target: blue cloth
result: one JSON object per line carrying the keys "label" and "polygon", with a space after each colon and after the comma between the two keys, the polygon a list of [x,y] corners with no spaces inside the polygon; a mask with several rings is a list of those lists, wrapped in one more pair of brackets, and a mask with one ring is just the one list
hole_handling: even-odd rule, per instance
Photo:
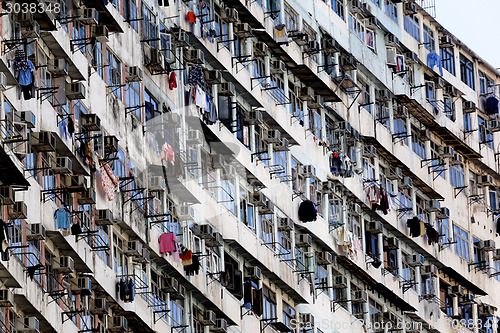
{"label": "blue cloth", "polygon": [[433,52],[432,52],[428,54],[427,59],[428,66],[432,69],[433,69],[435,65],[437,65],[439,69],[441,77],[442,75],[443,77],[443,70],[442,65],[441,58],[437,53]]}
{"label": "blue cloth", "polygon": [[34,68],[34,67],[33,63],[29,60],[28,61],[29,68],[25,71],[19,69],[19,76],[18,80],[20,85],[22,86],[26,86],[32,83],[33,83],[32,72],[32,71]]}
{"label": "blue cloth", "polygon": [[57,228],[59,229],[66,228],[70,228],[70,213],[66,210],[62,208],[61,208],[57,210],[56,211],[54,214],[57,224]]}

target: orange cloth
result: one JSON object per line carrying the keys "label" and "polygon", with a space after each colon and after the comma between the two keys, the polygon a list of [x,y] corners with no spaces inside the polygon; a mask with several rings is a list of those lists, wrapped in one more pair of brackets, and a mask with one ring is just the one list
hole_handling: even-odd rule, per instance
{"label": "orange cloth", "polygon": [[194,12],[190,11],[187,14],[187,21],[190,23],[195,23],[196,21],[196,16]]}

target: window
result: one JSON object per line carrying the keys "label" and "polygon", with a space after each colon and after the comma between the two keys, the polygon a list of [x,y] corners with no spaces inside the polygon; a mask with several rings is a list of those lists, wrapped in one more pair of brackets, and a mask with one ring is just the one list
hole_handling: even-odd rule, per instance
{"label": "window", "polygon": [[398,21],[397,11],[397,7],[395,3],[392,2],[392,0],[386,0],[385,11],[385,12],[389,17],[390,18],[397,23]]}
{"label": "window", "polygon": [[221,201],[226,208],[231,212],[236,215],[236,206],[235,199],[234,199],[236,195],[235,183],[234,179],[221,179],[221,188],[220,195]]}
{"label": "window", "polygon": [[381,3],[381,0],[370,0],[378,7],[380,7]]}
{"label": "window", "polygon": [[345,21],[344,10],[344,0],[331,0],[331,6],[335,13],[341,17],[343,21],[344,19]]}
{"label": "window", "polygon": [[357,14],[350,13],[349,16],[349,27],[352,32],[364,43],[365,41],[365,28],[361,18],[358,18]]}
{"label": "window", "polygon": [[[416,272],[414,267],[408,264],[409,260],[409,255],[404,253],[402,253],[402,268],[401,275],[405,281],[407,283],[416,281]],[[416,285],[411,286],[414,290],[416,289]]]}
{"label": "window", "polygon": [[485,254],[484,250],[478,246],[481,244],[479,242],[481,241],[477,238],[472,236],[473,243],[474,267],[477,269],[484,269],[487,265],[488,261],[486,261]]}
{"label": "window", "polygon": [[93,50],[91,62],[94,69],[99,75],[102,78],[104,78],[104,65],[103,48],[101,43],[96,41],[95,46],[91,49]]}
{"label": "window", "polygon": [[435,42],[434,33],[430,28],[430,27],[424,24],[423,26],[424,44],[425,48],[430,52],[434,52],[435,50]]}
{"label": "window", "polygon": [[286,27],[289,32],[298,31],[298,24],[299,20],[298,15],[286,1],[284,4],[284,9],[285,23]]}
{"label": "window", "polygon": [[321,289],[327,296],[329,294],[329,290],[327,285],[328,284],[323,281],[327,281],[328,277],[328,272],[326,266],[320,265],[316,265],[315,278],[315,284],[317,289]]}
{"label": "window", "polygon": [[450,171],[450,182],[452,186],[456,188],[460,188],[465,186],[464,173],[464,169],[462,165],[460,164],[456,164],[454,165],[450,165],[449,169]]}
{"label": "window", "polygon": [[170,316],[172,321],[171,326],[176,327],[183,325],[185,321],[185,316],[184,309],[180,300],[170,300],[170,308],[169,316]]}
{"label": "window", "polygon": [[[302,22],[303,28],[303,32],[305,32],[309,38],[310,41],[315,41],[316,39],[316,32],[309,24],[304,21]],[[309,56],[313,61],[317,63],[318,61],[317,54],[313,54]]]}
{"label": "window", "polygon": [[426,159],[425,142],[421,137],[419,133],[420,133],[419,130],[412,126],[412,150],[422,159]]}
{"label": "window", "polygon": [[123,276],[128,274],[128,261],[127,256],[124,255],[123,250],[128,244],[115,234],[113,232],[113,252],[114,270],[117,274],[117,276]]}
{"label": "window", "polygon": [[260,237],[264,242],[266,245],[271,246],[274,242],[274,237],[273,226],[272,215],[268,214],[262,215],[264,214],[262,214],[258,216],[260,224]]}
{"label": "window", "polygon": [[[151,93],[147,90],[144,90],[144,94],[145,114],[146,122],[150,121],[152,119],[157,116],[160,112],[159,109],[159,105],[156,99],[153,98]],[[172,135],[171,136],[167,138],[171,145],[173,145],[174,141]],[[167,131],[164,132],[167,133]]]}
{"label": "window", "polygon": [[449,219],[438,219],[436,222],[437,226],[437,230],[440,236],[441,242],[446,244],[452,242],[452,240],[450,232]]}
{"label": "window", "polygon": [[479,78],[480,90],[480,94],[487,94],[493,92],[494,88],[493,88],[495,84],[493,80],[487,76],[483,72],[479,71]]}
{"label": "window", "polygon": [[248,202],[248,193],[244,188],[240,187],[240,218],[242,222],[255,232],[255,219],[254,206]]}
{"label": "window", "polygon": [[380,319],[377,315],[383,311],[383,309],[382,305],[370,297],[369,300],[369,314],[371,322],[374,323],[380,324]]}
{"label": "window", "polygon": [[493,135],[486,127],[486,122],[488,121],[481,117],[478,117],[478,119],[479,141],[484,144],[493,149],[494,149]]}
{"label": "window", "polygon": [[145,43],[149,44],[150,46],[157,47],[157,41],[155,40],[157,37],[157,32],[156,17],[150,9],[143,3],[142,8],[142,37]]}
{"label": "window", "polygon": [[296,312],[294,308],[285,302],[282,303],[283,311],[283,322],[293,333],[292,321],[296,316]]}
{"label": "window", "polygon": [[120,87],[122,80],[122,65],[116,56],[112,53],[110,49],[107,49],[107,86],[113,86],[110,91],[113,91],[119,99],[122,99],[122,87]]}
{"label": "window", "polygon": [[442,65],[443,68],[447,70],[450,74],[455,75],[455,65],[454,52],[453,48],[449,47],[444,47],[440,48],[440,54]]}
{"label": "window", "polygon": [[463,113],[463,127],[466,132],[471,132],[472,130],[472,122],[471,113]]}
{"label": "window", "polygon": [[140,82],[127,82],[125,88],[125,107],[130,108],[130,112],[138,118],[136,119],[142,120],[142,111],[140,95]]}
{"label": "window", "polygon": [[468,232],[458,226],[454,224],[453,227],[454,238],[455,244],[455,252],[461,257],[467,260],[469,260],[470,256],[469,251],[469,237]]}
{"label": "window", "polygon": [[474,79],[474,66],[471,60],[470,60],[461,54],[460,55],[460,68],[461,80],[471,88],[473,89],[475,88]]}
{"label": "window", "polygon": [[494,191],[490,190],[489,195],[489,201],[490,209],[493,211],[497,211],[498,209],[498,195],[496,191]]}
{"label": "window", "polygon": [[446,116],[447,117],[453,121],[457,120],[456,119],[455,109],[455,105],[453,101],[453,97],[448,96],[444,96],[444,101],[443,99],[444,105],[444,113]]}
{"label": "window", "polygon": [[394,132],[393,137],[397,138],[401,138],[402,142],[407,145],[408,144],[407,133],[406,119],[398,119],[394,118]]}
{"label": "window", "polygon": [[87,48],[86,44],[87,42],[86,37],[87,39],[86,32],[86,25],[84,25],[77,21],[73,21],[73,45],[74,51],[80,50],[83,54],[86,54],[86,50]]}
{"label": "window", "polygon": [[276,294],[269,289],[268,287],[264,286],[263,287],[263,319],[266,319],[277,318],[276,305]]}
{"label": "window", "polygon": [[321,114],[316,111],[312,110],[309,110],[309,129],[312,134],[319,140],[322,138],[321,135],[322,126],[321,119]]}
{"label": "window", "polygon": [[418,41],[420,42],[420,29],[419,22],[418,18],[413,15],[405,15],[404,18],[404,27],[405,31]]}
{"label": "window", "polygon": [[138,8],[136,2],[136,0],[124,0],[124,17],[130,21],[128,22],[133,29],[137,32],[138,32],[138,23],[139,21],[137,20],[138,16]]}
{"label": "window", "polygon": [[359,78],[358,79],[358,84],[361,89],[362,89],[361,98],[361,104],[370,114],[371,112],[371,100],[370,89],[370,85],[363,80]]}

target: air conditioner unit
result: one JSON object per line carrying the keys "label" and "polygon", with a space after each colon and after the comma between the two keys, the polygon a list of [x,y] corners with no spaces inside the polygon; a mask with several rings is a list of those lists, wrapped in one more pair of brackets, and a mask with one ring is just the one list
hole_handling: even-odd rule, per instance
{"label": "air conditioner unit", "polygon": [[14,123],[22,122],[28,126],[26,127],[31,129],[35,127],[36,122],[36,118],[33,112],[29,111],[15,111],[14,114]]}
{"label": "air conditioner unit", "polygon": [[418,63],[418,54],[414,52],[410,51],[406,51],[408,52],[404,52],[405,61],[409,63]]}
{"label": "air conditioner unit", "polygon": [[124,253],[128,255],[133,257],[137,257],[142,256],[142,250],[143,246],[142,242],[138,240],[133,240],[135,241],[128,241],[127,244],[126,248],[124,249]]}
{"label": "air conditioner unit", "polygon": [[102,24],[101,25],[97,25],[93,27],[93,37],[95,37],[97,41],[101,43],[105,43],[109,42],[109,37],[108,39],[109,32],[107,26],[106,26]]}
{"label": "air conditioner unit", "polygon": [[263,116],[261,111],[259,111],[253,110],[255,111],[251,111],[245,112],[244,117],[244,121],[251,125],[258,124],[262,124],[263,122]]}
{"label": "air conditioner unit", "polygon": [[371,234],[378,234],[383,232],[383,224],[379,221],[372,221],[367,224],[367,231]]}
{"label": "air conditioner unit", "polygon": [[447,95],[454,97],[458,96],[458,89],[451,85],[445,85],[444,88],[444,93]]}
{"label": "air conditioner unit", "polygon": [[226,23],[234,22],[238,22],[239,21],[238,16],[238,12],[236,9],[232,8],[226,8],[226,9],[221,11],[221,20]]}
{"label": "air conditioner unit", "polygon": [[397,66],[397,51],[395,47],[386,47],[386,57],[387,65],[393,67]]}
{"label": "air conditioner unit", "polygon": [[390,90],[388,89],[381,89],[377,91],[377,96],[376,100],[378,101],[382,101],[382,102],[386,101],[390,101],[392,98],[392,94]]}
{"label": "air conditioner unit", "polygon": [[96,225],[112,225],[113,223],[113,214],[111,210],[107,209],[96,209],[95,214],[95,221]]}
{"label": "air conditioner unit", "polygon": [[128,66],[126,67],[126,71],[125,80],[128,82],[138,82],[142,81],[143,77],[143,73],[142,69],[138,66]]}
{"label": "air conditioner unit", "polygon": [[307,103],[307,107],[310,109],[319,109],[323,107],[324,105],[324,99],[322,96],[316,95],[314,99],[312,101],[308,101]]}
{"label": "air conditioner unit", "polygon": [[399,187],[403,189],[408,189],[412,188],[413,184],[412,183],[412,179],[409,177],[407,176],[406,175],[400,183]]}
{"label": "air conditioner unit", "polygon": [[452,165],[463,164],[464,160],[463,156],[460,154],[456,152],[455,152],[451,161],[450,162]]}
{"label": "air conditioner unit", "polygon": [[200,321],[202,324],[207,325],[215,325],[216,321],[216,314],[214,311],[210,310],[206,310],[202,312],[202,318]]}
{"label": "air conditioner unit", "polygon": [[203,133],[199,130],[189,130],[188,133],[187,139],[186,141],[188,144],[199,145],[203,143]]}
{"label": "air conditioner unit", "polygon": [[91,302],[90,311],[90,313],[96,315],[100,314],[107,315],[109,312],[109,303],[107,299],[105,298],[93,298]]}
{"label": "air conditioner unit", "polygon": [[365,22],[365,26],[368,28],[375,29],[379,28],[379,22],[377,18],[375,17],[368,17]]}
{"label": "air conditioner unit", "polygon": [[280,60],[272,60],[271,65],[271,70],[270,68],[271,74],[276,74],[285,73],[286,71],[286,63]]}
{"label": "air conditioner unit", "polygon": [[12,186],[0,186],[0,203],[3,205],[10,205],[14,204],[15,200],[15,194]]}
{"label": "air conditioner unit", "polygon": [[255,280],[260,280],[262,277],[262,273],[260,268],[256,266],[253,266],[249,267],[245,267],[245,278],[249,278]]}
{"label": "air conditioner unit", "polygon": [[411,267],[418,266],[422,266],[424,263],[424,256],[420,254],[416,254],[408,257],[408,265],[413,266]]}
{"label": "air conditioner unit", "polygon": [[178,292],[176,293],[172,293],[170,294],[170,298],[174,300],[181,300],[185,299],[186,294],[186,290],[184,286],[180,284],[179,285]]}
{"label": "air conditioner unit", "polygon": [[406,119],[408,116],[408,111],[406,107],[401,105],[398,105],[398,106],[394,108],[394,115],[393,115],[395,119]]}
{"label": "air conditioner unit", "polygon": [[63,257],[60,257],[58,263],[57,261],[54,268],[53,266],[53,270],[58,273],[73,273],[74,271],[74,261],[72,257],[66,256],[62,256]]}
{"label": "air conditioner unit", "polygon": [[31,241],[32,240],[44,240],[46,236],[46,232],[45,227],[41,224],[43,223],[33,223],[35,224],[31,224],[27,225],[27,240]]}
{"label": "air conditioner unit", "polygon": [[405,2],[404,4],[403,11],[404,15],[409,15],[418,13],[417,12],[417,8],[415,3],[411,2]]}
{"label": "air conditioner unit", "polygon": [[118,142],[119,141],[116,136],[110,135],[106,136],[104,136],[104,152],[106,155],[110,155],[111,154],[116,153],[119,151]]}
{"label": "air conditioner unit", "polygon": [[331,181],[326,181],[322,182],[322,192],[325,194],[330,194],[335,193],[335,184]]}
{"label": "air conditioner unit", "polygon": [[19,318],[15,325],[15,332],[34,333],[38,333],[40,332],[39,323],[39,319],[36,317],[26,317],[22,318]]}
{"label": "air conditioner unit", "polygon": [[240,38],[247,38],[252,36],[252,31],[251,26],[247,23],[235,23],[233,27],[233,31],[234,35]]}
{"label": "air conditioner unit", "polygon": [[340,48],[340,46],[337,41],[331,38],[323,38],[322,43],[322,47],[321,51],[326,54],[339,52]]}
{"label": "air conditioner unit", "polygon": [[179,285],[178,280],[172,277],[167,277],[163,279],[162,280],[162,291],[166,293],[177,293],[179,289]]}
{"label": "air conditioner unit", "polygon": [[302,101],[311,101],[315,99],[314,89],[310,87],[301,87],[300,90],[298,98]]}
{"label": "air conditioner unit", "polygon": [[494,251],[496,246],[495,245],[495,241],[493,240],[485,240],[479,242],[479,248],[483,250],[484,251],[488,252],[490,251]]}
{"label": "air conditioner unit", "polygon": [[497,260],[496,261],[500,260],[500,249],[495,249],[494,253],[493,254],[493,260]]}
{"label": "air conditioner unit", "polygon": [[490,119],[492,120],[488,120],[486,124],[486,129],[490,131],[491,132],[495,132],[500,131],[500,121],[497,119]]}
{"label": "air conditioner unit", "polygon": [[384,247],[388,250],[395,250],[399,249],[399,240],[395,237],[387,237],[385,241]]}
{"label": "air conditioner unit", "polygon": [[280,140],[280,142],[274,144],[273,146],[273,150],[276,151],[288,151],[289,149],[289,140],[286,138],[282,137]]}
{"label": "air conditioner unit", "polygon": [[351,303],[357,304],[362,303],[366,303],[368,300],[368,296],[366,291],[358,290],[352,293]]}
{"label": "air conditioner unit", "polygon": [[269,200],[267,200],[263,203],[265,204],[258,207],[258,212],[260,215],[267,214],[274,214],[274,203]]}
{"label": "air conditioner unit", "polygon": [[51,152],[55,151],[56,143],[56,139],[55,135],[51,132],[47,132],[43,131],[44,132],[31,132],[30,139],[30,145],[35,148],[37,152]]}
{"label": "air conditioner unit", "polygon": [[250,197],[250,203],[257,206],[263,206],[265,203],[265,199],[264,195],[260,192],[254,192]]}
{"label": "air conditioner unit", "polygon": [[70,158],[68,157],[57,157],[51,161],[51,168],[54,174],[68,174],[72,172],[72,162]]}
{"label": "air conditioner unit", "polygon": [[192,50],[187,50],[185,54],[186,56],[186,60],[189,62],[197,64],[203,64],[204,62],[204,54],[202,50],[198,49],[190,49]]}
{"label": "air conditioner unit", "polygon": [[74,280],[74,284],[71,288],[73,292],[79,293],[83,293],[88,295],[91,293],[92,289],[92,282],[90,277],[79,277]]}
{"label": "air conditioner unit", "polygon": [[357,60],[351,55],[345,55],[340,57],[340,69],[345,71],[354,70],[357,68]]}
{"label": "air conditioner unit", "polygon": [[85,8],[79,10],[80,14],[80,17],[76,20],[84,24],[91,25],[97,25],[99,21],[99,15],[98,11],[94,8]]}
{"label": "air conditioner unit", "polygon": [[31,26],[33,23],[33,14],[28,11],[20,10],[22,11],[17,12],[17,21],[21,23],[22,26]]}
{"label": "air conditioner unit", "polygon": [[216,321],[215,325],[211,326],[210,329],[211,332],[227,332],[227,327],[228,325],[226,320],[218,318]]}
{"label": "air conditioner unit", "polygon": [[47,70],[53,74],[55,76],[64,76],[68,75],[68,64],[66,60],[62,58],[52,58],[54,59],[49,59],[47,65]]}
{"label": "air conditioner unit", "polygon": [[442,47],[453,47],[453,39],[449,36],[442,36],[439,40],[439,46]]}
{"label": "air conditioner unit", "polygon": [[466,113],[475,112],[476,108],[476,106],[474,102],[470,101],[463,101],[462,104],[463,111]]}
{"label": "air conditioner unit", "polygon": [[480,177],[478,182],[478,186],[482,187],[489,186],[493,186],[493,179],[491,175],[484,175]]}
{"label": "air conditioner unit", "polygon": [[99,116],[96,114],[81,114],[80,119],[82,129],[87,132],[96,131],[100,131],[101,129],[101,125]]}
{"label": "air conditioner unit", "polygon": [[493,306],[485,304],[482,304],[478,305],[478,312],[479,316],[489,317],[493,317],[495,314],[496,308]]}
{"label": "air conditioner unit", "polygon": [[205,82],[209,84],[220,84],[222,81],[222,72],[219,70],[206,70],[204,73]]}
{"label": "air conditioner unit", "polygon": [[280,134],[279,130],[275,129],[266,129],[268,130],[264,130],[264,134],[262,140],[266,143],[275,143],[279,142],[281,137]]}
{"label": "air conditioner unit", "polygon": [[449,209],[445,207],[441,207],[436,217],[439,219],[448,219],[450,216],[450,211]]}
{"label": "air conditioner unit", "polygon": [[210,247],[219,247],[223,246],[223,238],[222,234],[218,232],[214,232],[212,235],[212,237],[205,239],[205,246]]}
{"label": "air conditioner unit", "polygon": [[363,4],[358,0],[351,0],[350,5],[350,11],[353,13],[362,13],[363,11]]}
{"label": "air conditioner unit", "polygon": [[327,265],[332,264],[333,260],[333,257],[331,253],[326,251],[322,251],[324,252],[317,252],[316,255],[316,260],[318,265]]}
{"label": "air conditioner unit", "polygon": [[236,93],[234,84],[231,82],[224,82],[218,86],[218,95],[225,96],[235,96]]}
{"label": "air conditioner unit", "polygon": [[312,165],[304,165],[301,167],[301,171],[300,175],[306,178],[308,178],[315,177],[316,173],[315,167]]}
{"label": "air conditioner unit", "polygon": [[347,277],[340,275],[333,277],[333,283],[332,287],[335,289],[340,289],[347,288],[347,287],[349,284]]}
{"label": "air conditioner unit", "polygon": [[257,42],[253,44],[254,56],[257,57],[264,57],[268,55],[269,54],[269,50],[267,44],[263,42]]}
{"label": "air conditioner unit", "polygon": [[420,137],[423,141],[427,141],[431,140],[431,133],[430,131],[426,129],[423,129],[419,131]]}
{"label": "air conditioner unit", "polygon": [[292,38],[299,46],[303,46],[307,44],[309,40],[309,36],[306,33],[300,32],[293,34]]}
{"label": "air conditioner unit", "polygon": [[193,232],[194,234],[202,239],[204,239],[211,238],[213,233],[213,229],[211,225],[207,224],[202,224],[204,225],[195,225],[193,228]]}
{"label": "air conditioner unit", "polygon": [[300,313],[299,316],[299,320],[302,326],[300,327],[314,327],[314,316],[310,313]]}
{"label": "air conditioner unit", "polygon": [[10,290],[6,289],[1,289],[0,292],[0,306],[3,307],[13,307],[14,305],[14,295]]}
{"label": "air conditioner unit", "polygon": [[165,178],[162,176],[150,176],[148,179],[148,190],[151,191],[162,191],[166,189],[166,185]]}
{"label": "air conditioner unit", "polygon": [[399,40],[396,36],[390,33],[386,36],[385,41],[386,39],[386,45],[391,46],[398,46],[400,41]]}
{"label": "air conditioner unit", "polygon": [[467,293],[460,297],[459,300],[459,306],[474,304],[475,303],[474,298],[475,297],[471,294]]}
{"label": "air conditioner unit", "polygon": [[438,272],[437,268],[436,266],[432,264],[428,264],[421,267],[421,274],[429,274],[433,276],[437,276]]}
{"label": "air conditioner unit", "polygon": [[301,247],[308,247],[312,246],[312,236],[309,234],[300,234],[296,239],[296,246]]}
{"label": "air conditioner unit", "polygon": [[21,219],[26,219],[27,217],[27,205],[22,201],[17,201],[12,205],[8,206],[8,217],[10,220]]}
{"label": "air conditioner unit", "polygon": [[464,295],[464,289],[463,287],[459,285],[454,285],[456,286],[450,286],[448,292],[449,295],[454,296],[460,296]]}
{"label": "air conditioner unit", "polygon": [[150,261],[151,256],[150,255],[150,250],[144,247],[143,246],[141,255],[134,258],[136,262],[143,263],[149,263]]}
{"label": "air conditioner unit", "polygon": [[355,203],[351,205],[350,209],[350,213],[354,216],[360,216],[362,214],[362,210],[360,205]]}
{"label": "air conditioner unit", "polygon": [[108,328],[108,333],[128,332],[128,323],[127,319],[123,316],[112,316],[111,322]]}
{"label": "air conditioner unit", "polygon": [[0,72],[0,91],[4,91],[7,90],[8,85],[7,82],[7,77],[4,72]]}
{"label": "air conditioner unit", "polygon": [[67,83],[66,86],[66,97],[71,100],[84,99],[86,98],[86,92],[84,84],[81,82],[78,82],[74,83]]}
{"label": "air conditioner unit", "polygon": [[278,230],[281,231],[290,231],[294,229],[294,224],[293,220],[287,217],[278,217]]}
{"label": "air conditioner unit", "polygon": [[314,40],[310,40],[305,46],[304,44],[304,52],[310,54],[318,53],[320,50],[320,46],[318,42]]}

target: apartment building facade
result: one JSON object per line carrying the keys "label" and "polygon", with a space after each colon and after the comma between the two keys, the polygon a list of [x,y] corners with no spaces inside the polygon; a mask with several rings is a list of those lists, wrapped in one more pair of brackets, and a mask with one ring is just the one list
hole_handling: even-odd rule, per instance
{"label": "apartment building facade", "polygon": [[22,3],[2,2],[0,75],[1,101],[0,197],[2,205],[0,279],[0,332],[364,332],[499,332],[500,300],[496,291],[500,285],[499,192],[500,73],[437,22],[432,1],[361,0],[192,0],[38,1]]}

